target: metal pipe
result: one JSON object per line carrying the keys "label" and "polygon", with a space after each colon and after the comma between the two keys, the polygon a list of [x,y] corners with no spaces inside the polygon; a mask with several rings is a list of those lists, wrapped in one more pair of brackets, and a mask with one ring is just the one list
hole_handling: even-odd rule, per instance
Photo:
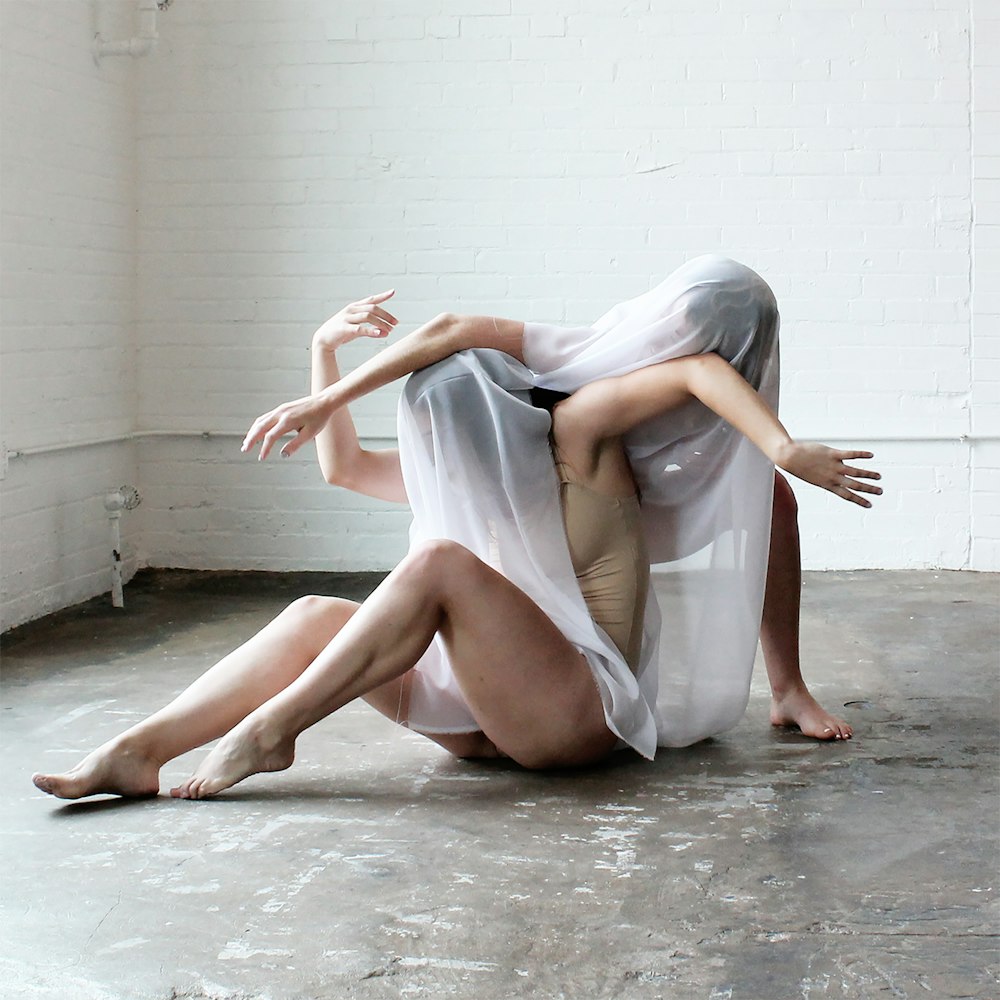
{"label": "metal pipe", "polygon": [[121,550],[120,525],[121,511],[125,505],[119,492],[114,492],[106,495],[104,504],[109,520],[110,525],[112,558],[111,565],[111,578],[112,584],[111,591],[113,608],[124,608]]}
{"label": "metal pipe", "polygon": [[140,57],[149,53],[156,45],[158,38],[156,27],[156,15],[159,6],[157,0],[138,0],[138,28],[136,36],[123,40],[112,40],[104,39],[99,32],[95,37],[93,48],[94,58],[99,61],[103,56],[121,56]]}
{"label": "metal pipe", "polygon": [[[14,459],[110,444],[154,438],[199,438],[205,441],[224,438],[242,438],[245,433],[234,431],[183,431],[149,430],[73,442],[49,444],[9,450],[7,454],[8,459]],[[828,443],[843,443],[870,442],[874,444],[891,443],[927,443],[946,442],[959,443],[1000,442],[1000,434],[977,434],[874,437],[860,434],[855,437],[836,437],[824,435],[803,435],[802,440],[821,440]],[[388,437],[372,437],[366,436],[361,439],[366,443],[392,444],[396,439]]]}
{"label": "metal pipe", "polygon": [[111,581],[112,605],[116,608],[124,608],[120,527],[121,511],[135,509],[141,501],[140,495],[134,487],[123,486],[106,494],[104,500],[104,507],[109,519],[112,555],[111,570]]}
{"label": "metal pipe", "polygon": [[[225,438],[244,438],[244,432],[230,431],[182,431],[148,430],[72,442],[57,443],[14,449],[7,451],[7,459],[14,459],[110,444],[141,440],[151,438],[198,438],[206,441]],[[362,437],[365,443],[375,443],[392,444],[396,439],[385,437]]]}

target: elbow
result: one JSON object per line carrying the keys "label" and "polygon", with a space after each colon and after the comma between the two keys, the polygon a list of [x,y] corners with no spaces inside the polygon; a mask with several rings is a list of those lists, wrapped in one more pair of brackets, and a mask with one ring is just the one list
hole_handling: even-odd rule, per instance
{"label": "elbow", "polygon": [[352,489],[354,479],[353,470],[344,464],[337,464],[321,463],[321,469],[325,482],[329,485],[346,489]]}
{"label": "elbow", "polygon": [[341,471],[337,469],[322,468],[322,472],[324,480],[329,486],[343,486],[343,477]]}
{"label": "elbow", "polygon": [[472,325],[469,317],[451,312],[442,312],[436,316],[429,326],[428,333],[430,338],[442,344],[447,355],[473,346],[471,334]]}
{"label": "elbow", "polygon": [[435,316],[426,327],[428,334],[433,337],[438,337],[452,333],[461,327],[462,323],[463,317],[457,314],[450,312],[442,312]]}
{"label": "elbow", "polygon": [[711,385],[721,367],[730,367],[728,362],[716,353],[704,353],[690,356],[683,359],[687,369],[688,390],[697,397],[701,398],[706,389],[706,385]]}
{"label": "elbow", "polygon": [[719,355],[713,352],[692,355],[688,360],[693,370],[700,372],[710,372],[717,369],[722,366],[729,366],[729,363]]}

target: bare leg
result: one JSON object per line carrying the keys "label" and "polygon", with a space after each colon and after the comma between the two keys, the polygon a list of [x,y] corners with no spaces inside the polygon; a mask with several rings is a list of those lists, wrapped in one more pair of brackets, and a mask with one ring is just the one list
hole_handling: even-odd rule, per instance
{"label": "bare leg", "polygon": [[202,798],[221,791],[255,772],[283,769],[292,763],[297,734],[347,703],[406,674],[438,631],[444,639],[458,682],[485,735],[497,748],[528,768],[571,766],[594,762],[610,752],[616,740],[607,728],[597,687],[583,657],[526,595],[463,547],[444,539],[416,547],[401,563],[299,678],[245,719],[218,744],[190,779],[171,792],[177,797]]}
{"label": "bare leg", "polygon": [[791,488],[783,476],[776,472],[769,556],[761,630],[761,640],[772,696],[770,718],[774,726],[797,726],[803,734],[823,740],[851,738],[853,730],[845,721],[825,711],[811,695],[801,674],[799,651],[799,625],[802,577],[796,502]]}
{"label": "bare leg", "polygon": [[357,603],[328,597],[304,597],[294,602],[251,639],[208,670],[167,706],[93,752],[72,770],[62,774],[37,774],[32,777],[38,788],[64,799],[102,793],[136,796],[157,794],[159,768],[168,760],[219,737],[300,675],[357,610]]}

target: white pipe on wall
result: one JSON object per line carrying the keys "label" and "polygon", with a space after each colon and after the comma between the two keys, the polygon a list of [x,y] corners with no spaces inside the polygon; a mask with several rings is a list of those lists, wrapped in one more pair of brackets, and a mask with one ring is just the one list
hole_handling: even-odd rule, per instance
{"label": "white pipe on wall", "polygon": [[141,501],[137,489],[127,486],[123,486],[106,494],[104,504],[110,524],[112,558],[111,562],[112,596],[112,605],[116,608],[124,608],[120,524],[122,510],[131,510],[138,506]]}
{"label": "white pipe on wall", "polygon": [[138,0],[138,27],[137,34],[131,38],[123,40],[105,40],[99,32],[95,37],[93,48],[95,59],[99,60],[105,56],[123,56],[140,57],[149,53],[156,45],[158,38],[156,27],[156,15],[158,9],[164,9],[166,4],[161,8],[157,0]]}
{"label": "white pipe on wall", "polygon": [[[151,430],[65,443],[56,443],[9,450],[6,455],[9,460],[82,448],[154,438],[198,438],[206,441],[223,438],[242,438],[245,433],[234,431],[181,431]],[[873,444],[894,443],[927,443],[944,442],[961,443],[1000,442],[1000,435],[982,434],[963,434],[959,435],[926,435],[873,437],[864,435],[845,437],[822,435],[814,436],[803,436],[803,439],[818,440],[835,444],[869,442]],[[393,443],[395,438],[364,436],[365,443]]]}
{"label": "white pipe on wall", "polygon": [[[197,438],[206,441],[224,438],[244,438],[244,432],[230,431],[182,431],[148,430],[72,442],[48,444],[8,450],[6,454],[9,460],[84,448],[154,438]],[[396,438],[361,436],[365,443],[392,445]]]}
{"label": "white pipe on wall", "polygon": [[154,430],[126,433],[104,437],[71,442],[50,444],[9,450],[8,459],[13,459],[82,448],[86,448],[109,444],[128,442],[148,438],[181,438],[196,437],[206,440],[221,437],[243,437],[236,432],[194,431],[159,431]]}
{"label": "white pipe on wall", "polygon": [[123,500],[119,492],[106,494],[104,505],[109,519],[110,527],[112,557],[111,561],[112,599],[112,605],[116,608],[124,608],[123,591],[123,581],[121,563],[121,547],[120,524],[121,512],[124,506]]}

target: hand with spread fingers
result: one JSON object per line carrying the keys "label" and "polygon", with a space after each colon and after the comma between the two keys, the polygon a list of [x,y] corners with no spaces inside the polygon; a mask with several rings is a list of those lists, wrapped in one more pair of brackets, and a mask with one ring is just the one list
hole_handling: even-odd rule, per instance
{"label": "hand with spread fingers", "polygon": [[313,345],[327,350],[336,349],[351,341],[360,337],[379,339],[386,337],[398,323],[396,317],[381,308],[381,304],[394,295],[394,290],[388,290],[349,304],[324,323],[314,334]]}
{"label": "hand with spread fingers", "polygon": [[860,494],[882,495],[882,488],[861,480],[879,480],[882,476],[877,472],[845,464],[856,459],[868,460],[874,457],[872,452],[837,450],[821,444],[809,442],[791,441],[784,445],[776,463],[780,468],[802,480],[830,491],[844,499],[865,507],[871,507],[871,502]]}
{"label": "hand with spread fingers", "polygon": [[[247,452],[260,443],[259,461],[266,459],[277,441],[283,436],[294,433],[294,437],[281,448],[280,455],[288,458],[323,430],[337,406],[325,394],[321,392],[282,404],[257,418],[250,427],[241,447],[242,452]],[[325,322],[315,333],[313,339],[313,350],[334,352],[340,347],[360,337],[384,339],[399,322],[392,314],[381,308],[381,304],[394,295],[394,290],[388,290],[349,304]]]}

